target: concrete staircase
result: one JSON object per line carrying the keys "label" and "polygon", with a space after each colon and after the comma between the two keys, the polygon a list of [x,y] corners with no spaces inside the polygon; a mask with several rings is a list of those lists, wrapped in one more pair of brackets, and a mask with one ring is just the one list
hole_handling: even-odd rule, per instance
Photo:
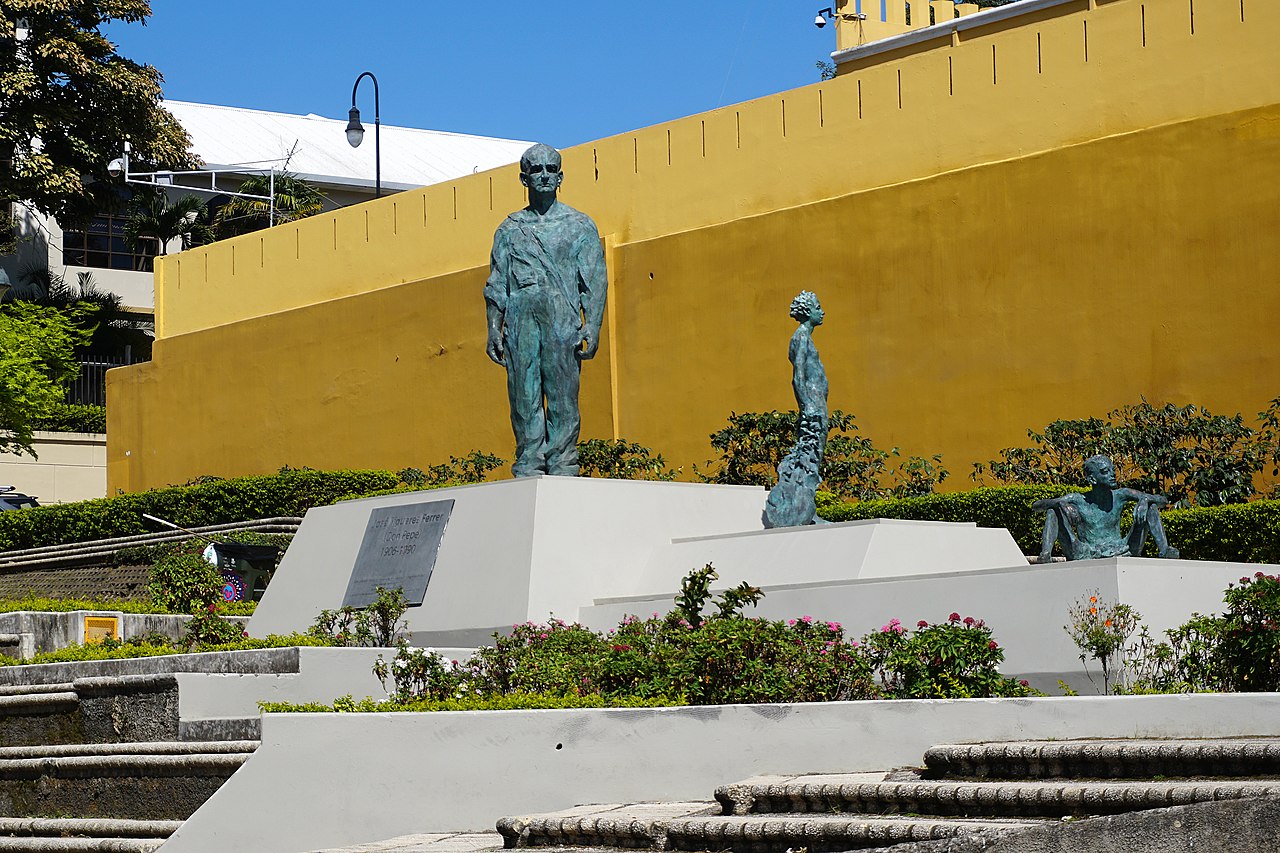
{"label": "concrete staircase", "polygon": [[[507,848],[578,846],[747,853],[776,853],[804,848],[810,853],[888,847],[896,851],[958,849],[956,842],[981,840],[973,849],[1023,833],[1054,835],[1075,819],[1133,814],[1155,809],[1212,809],[1228,802],[1280,797],[1280,739],[1236,739],[1228,740],[1027,742],[936,746],[926,752],[923,768],[887,772],[756,777],[718,788],[714,801],[592,805],[546,814],[500,818],[497,825]],[[1168,832],[1179,832],[1183,823],[1170,819]]]}
{"label": "concrete staircase", "polygon": [[0,837],[0,851],[122,851],[138,853],[155,850],[247,760],[258,746],[257,740],[183,740],[178,713],[178,687],[173,673],[79,678],[70,682],[0,687]]}

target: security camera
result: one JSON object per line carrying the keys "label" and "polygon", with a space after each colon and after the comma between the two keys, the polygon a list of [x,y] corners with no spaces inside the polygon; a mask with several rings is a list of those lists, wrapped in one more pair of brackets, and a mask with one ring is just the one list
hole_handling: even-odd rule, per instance
{"label": "security camera", "polygon": [[113,177],[118,177],[124,173],[124,163],[123,158],[115,158],[108,164],[107,171]]}
{"label": "security camera", "polygon": [[816,27],[821,28],[825,27],[828,21],[819,13],[815,18],[814,23]]}

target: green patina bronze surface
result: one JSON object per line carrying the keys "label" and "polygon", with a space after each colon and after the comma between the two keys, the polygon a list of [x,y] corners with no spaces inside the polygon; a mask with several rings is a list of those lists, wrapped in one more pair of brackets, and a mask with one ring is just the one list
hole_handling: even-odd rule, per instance
{"label": "green patina bronze surface", "polygon": [[792,301],[790,313],[800,324],[790,340],[789,358],[793,366],[793,388],[799,413],[796,443],[778,467],[778,484],[770,491],[764,512],[764,525],[769,528],[809,525],[817,522],[815,495],[821,480],[820,471],[828,434],[828,381],[812,336],[814,329],[824,321],[824,314],[816,294],[804,290]]}
{"label": "green patina bronze surface", "polygon": [[605,259],[597,227],[588,216],[556,200],[563,177],[560,152],[540,143],[527,150],[521,158],[521,182],[528,190],[529,206],[508,216],[496,230],[491,257],[491,271],[484,289],[488,323],[487,355],[507,369],[512,428],[516,439],[516,458],[512,471],[517,478],[541,473],[572,476],[578,473],[577,441],[581,424],[578,403],[581,360],[593,358],[598,348],[607,290]]}
{"label": "green patina bronze surface", "polygon": [[[1114,464],[1110,458],[1098,454],[1086,460],[1083,467],[1091,489],[1085,494],[1074,493],[1033,503],[1031,508],[1047,512],[1040,562],[1050,562],[1056,541],[1067,560],[1083,560],[1122,556],[1141,556],[1147,535],[1151,534],[1159,557],[1177,559],[1181,554],[1169,544],[1158,510],[1169,503],[1167,498],[1127,488],[1119,488]],[[1120,532],[1121,513],[1128,504],[1134,504],[1133,525],[1127,536]]]}

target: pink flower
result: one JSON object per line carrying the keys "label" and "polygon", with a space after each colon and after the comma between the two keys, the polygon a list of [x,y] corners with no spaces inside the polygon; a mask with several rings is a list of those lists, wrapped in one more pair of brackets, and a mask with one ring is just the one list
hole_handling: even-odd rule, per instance
{"label": "pink flower", "polygon": [[808,624],[812,623],[813,620],[811,616],[806,615],[801,617],[801,621],[807,625]]}
{"label": "pink flower", "polygon": [[957,622],[961,619],[960,615],[956,612],[952,612],[949,617],[949,621],[953,622]]}
{"label": "pink flower", "polygon": [[1247,577],[1241,577],[1238,581],[1242,584],[1246,584],[1250,582],[1250,579]]}
{"label": "pink flower", "polygon": [[920,620],[917,624],[917,628],[924,628],[928,627],[929,623],[925,620]]}
{"label": "pink flower", "polygon": [[975,620],[971,617],[964,617],[963,624],[967,627],[971,627],[975,624]]}
{"label": "pink flower", "polygon": [[1018,683],[1024,688],[1029,687],[1029,682],[1026,680],[1022,680]]}
{"label": "pink flower", "polygon": [[793,619],[791,619],[787,621],[788,626],[793,627],[797,624],[797,620]]}
{"label": "pink flower", "polygon": [[839,622],[830,621],[826,623],[828,628],[828,629],[834,632],[838,632],[842,631],[842,626]]}
{"label": "pink flower", "polygon": [[549,634],[545,632],[540,635],[542,639],[547,639],[549,636]]}
{"label": "pink flower", "polygon": [[999,648],[997,643],[993,640],[988,643],[990,650],[995,650]]}
{"label": "pink flower", "polygon": [[850,641],[850,647],[855,648],[860,646],[860,645],[859,641],[855,640],[851,640],[853,641]]}

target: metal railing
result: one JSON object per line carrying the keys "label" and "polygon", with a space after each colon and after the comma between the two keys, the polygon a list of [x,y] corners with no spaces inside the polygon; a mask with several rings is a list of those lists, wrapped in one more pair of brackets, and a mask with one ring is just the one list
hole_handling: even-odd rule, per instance
{"label": "metal railing", "polygon": [[136,363],[130,354],[111,356],[88,355],[81,358],[79,375],[66,387],[66,403],[104,406],[106,402],[105,387],[105,376],[108,369]]}

